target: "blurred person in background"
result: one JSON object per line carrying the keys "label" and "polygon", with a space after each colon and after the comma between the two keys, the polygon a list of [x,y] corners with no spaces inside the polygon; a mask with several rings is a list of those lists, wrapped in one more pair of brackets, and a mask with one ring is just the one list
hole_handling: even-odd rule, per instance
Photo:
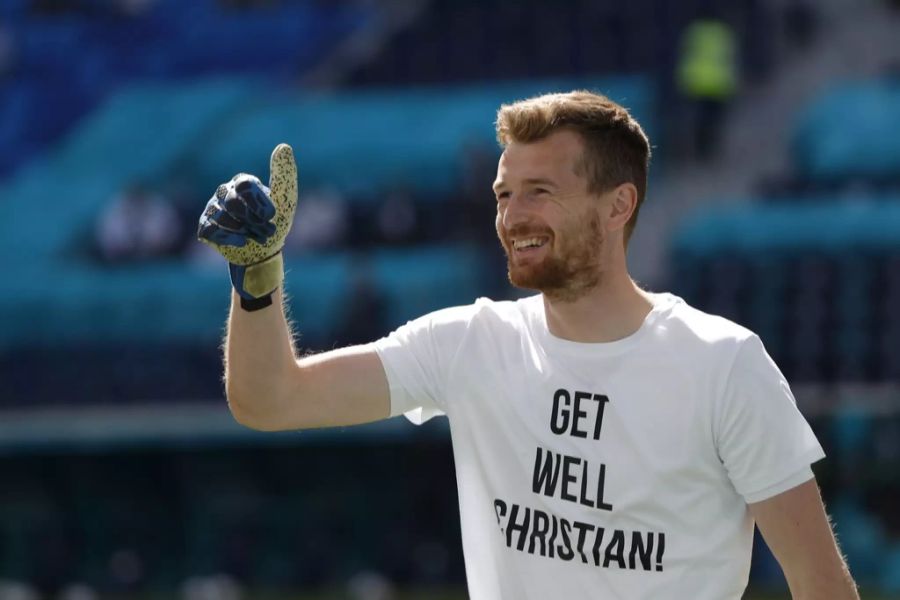
{"label": "blurred person in background", "polygon": [[471,141],[464,145],[460,159],[463,165],[460,203],[461,207],[461,219],[460,228],[465,238],[481,243],[489,243],[492,248],[496,247],[496,234],[489,229],[484,227],[484,223],[494,216],[494,207],[484,202],[483,197],[484,190],[490,188],[496,175],[497,154],[493,148],[476,141]]}
{"label": "blurred person in background", "polygon": [[378,287],[377,277],[370,262],[363,253],[354,257],[351,272],[350,288],[335,341],[340,345],[362,344],[380,336],[389,329],[385,326],[388,303],[384,295]]}
{"label": "blurred person in background", "polygon": [[285,245],[289,252],[309,250],[319,250],[337,247],[344,243],[349,227],[348,221],[349,217],[347,204],[340,192],[334,189],[323,188],[311,191],[304,199],[304,203],[298,207],[297,226],[293,227],[286,240]]}
{"label": "blurred person in background", "polygon": [[115,263],[158,259],[172,254],[178,247],[181,237],[181,228],[178,213],[165,196],[150,190],[144,183],[134,183],[113,198],[105,211],[101,215],[96,228],[96,244],[101,258],[106,262]]}
{"label": "blurred person in background", "polygon": [[794,598],[858,599],[856,587],[836,545],[810,465],[825,454],[796,405],[788,385],[756,335],[731,321],[695,310],[673,294],[646,292],[629,276],[625,254],[646,190],[651,146],[641,127],[622,106],[591,92],[540,96],[500,107],[496,134],[503,149],[493,186],[496,197],[496,232],[507,255],[509,281],[539,294],[513,302],[484,300],[422,316],[375,342],[298,358],[284,313],[282,245],[298,202],[296,168],[291,148],[283,143],[272,154],[270,189],[250,175],[239,175],[219,187],[201,216],[198,236],[227,258],[234,288],[225,347],[226,392],[233,416],[248,427],[268,431],[356,424],[403,414],[417,424],[442,413],[449,417],[457,473],[464,553],[471,599],[581,597],[739,599],[747,585],[754,521],[782,567]]}
{"label": "blurred person in background", "polygon": [[715,17],[711,14],[691,22],[682,34],[676,77],[678,88],[689,106],[688,118],[691,125],[690,156],[706,161],[717,154],[723,122],[728,107],[738,90],[737,39],[733,29],[725,22]]}
{"label": "blurred person in background", "polygon": [[410,192],[403,186],[395,186],[385,195],[377,210],[376,219],[377,230],[376,239],[378,243],[392,245],[406,244],[414,241],[419,237],[420,229],[420,220],[416,204]]}
{"label": "blurred person in background", "polygon": [[501,268],[505,265],[506,258],[501,246],[497,244],[496,231],[483,225],[495,217],[496,209],[493,205],[484,201],[484,190],[490,189],[496,175],[496,167],[498,156],[495,146],[490,146],[482,142],[472,141],[464,145],[461,158],[462,166],[462,182],[459,199],[453,203],[459,207],[459,223],[457,227],[459,234],[466,240],[476,244],[485,264],[492,266],[483,270],[479,279],[479,287],[490,297],[503,297],[509,294],[508,282],[495,276],[496,270],[492,267]]}

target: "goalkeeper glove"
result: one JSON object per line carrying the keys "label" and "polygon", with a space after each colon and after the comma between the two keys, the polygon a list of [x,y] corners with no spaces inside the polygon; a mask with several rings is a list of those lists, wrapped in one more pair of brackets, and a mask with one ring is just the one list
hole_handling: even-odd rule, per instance
{"label": "goalkeeper glove", "polygon": [[297,202],[297,170],[291,146],[281,143],[273,151],[270,162],[270,184],[268,188],[254,176],[242,173],[235,176],[228,182],[220,185],[208,203],[199,220],[198,239],[214,248],[228,260],[232,284],[239,295],[242,308],[246,310],[258,310],[271,304],[271,296],[283,280],[283,266],[282,249],[293,220]]}

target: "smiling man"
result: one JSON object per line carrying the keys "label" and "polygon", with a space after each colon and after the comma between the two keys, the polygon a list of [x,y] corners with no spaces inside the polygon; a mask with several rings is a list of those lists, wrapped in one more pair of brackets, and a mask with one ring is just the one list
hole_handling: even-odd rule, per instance
{"label": "smiling man", "polygon": [[642,128],[622,107],[601,95],[581,91],[537,97],[501,107],[497,120],[498,139],[503,149],[494,186],[497,204],[496,230],[507,255],[510,282],[538,293],[518,301],[480,301],[422,316],[374,343],[297,358],[283,311],[281,247],[296,206],[296,172],[291,149],[283,144],[273,152],[271,191],[250,175],[240,175],[218,189],[201,218],[199,236],[229,259],[234,291],[226,344],[226,385],[230,408],[238,421],[256,429],[275,430],[354,424],[404,414],[415,423],[445,413],[452,431],[469,593],[472,600],[575,598],[723,600],[740,598],[747,584],[754,522],[782,565],[794,599],[857,599],[855,586],[835,543],[810,466],[825,454],[796,406],[788,385],[755,334],[725,319],[702,313],[672,294],[644,292],[628,275],[625,251],[645,195],[650,147]]}

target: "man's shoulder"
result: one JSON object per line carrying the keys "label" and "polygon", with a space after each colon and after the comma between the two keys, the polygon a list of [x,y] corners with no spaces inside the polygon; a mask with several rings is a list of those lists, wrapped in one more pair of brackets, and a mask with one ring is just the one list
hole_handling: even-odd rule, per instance
{"label": "man's shoulder", "polygon": [[501,327],[505,325],[517,328],[523,326],[528,318],[534,311],[534,303],[540,300],[540,296],[524,298],[519,300],[495,300],[485,297],[480,297],[470,304],[450,307],[437,310],[422,317],[431,323],[435,327]]}
{"label": "man's shoulder", "polygon": [[428,346],[448,350],[458,350],[464,346],[478,347],[486,344],[490,345],[522,335],[529,328],[528,313],[528,303],[520,301],[494,301],[487,298],[480,298],[471,304],[448,307],[433,311],[408,322],[374,343],[376,348]]}
{"label": "man's shoulder", "polygon": [[729,346],[737,349],[748,339],[755,336],[753,332],[745,327],[723,316],[709,313],[699,309],[676,297],[665,321],[666,330],[672,335],[676,336],[679,341],[695,343],[700,346],[722,349]]}

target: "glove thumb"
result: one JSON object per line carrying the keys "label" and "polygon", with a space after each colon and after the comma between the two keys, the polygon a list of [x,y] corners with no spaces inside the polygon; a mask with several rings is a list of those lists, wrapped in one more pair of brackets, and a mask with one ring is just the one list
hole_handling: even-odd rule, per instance
{"label": "glove thumb", "polygon": [[276,225],[280,231],[287,231],[290,225],[289,221],[286,228],[277,221],[285,218],[292,219],[297,202],[298,192],[298,186],[297,167],[291,146],[285,143],[281,143],[273,150],[270,161],[270,180],[269,185],[271,198],[277,210]]}

